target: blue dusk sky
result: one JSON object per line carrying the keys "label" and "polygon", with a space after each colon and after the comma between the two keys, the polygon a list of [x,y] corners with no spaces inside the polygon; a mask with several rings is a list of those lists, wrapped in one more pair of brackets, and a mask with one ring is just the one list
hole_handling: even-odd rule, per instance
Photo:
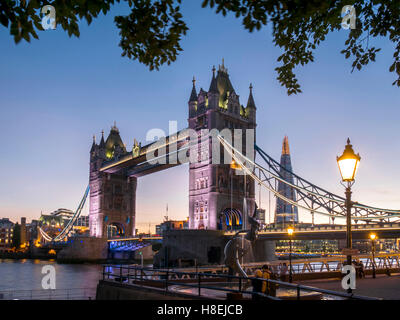
{"label": "blue dusk sky", "polygon": [[[355,201],[375,206],[400,209],[400,174],[399,170],[400,146],[399,120],[400,116],[400,89],[391,85],[396,77],[387,70],[392,62],[393,46],[387,39],[370,40],[370,46],[383,47],[375,62],[351,74],[351,61],[340,54],[349,31],[341,30],[328,36],[316,52],[314,63],[296,69],[303,93],[289,97],[276,80],[277,59],[282,50],[273,46],[270,28],[251,33],[244,30],[240,21],[232,16],[224,17],[210,10],[201,8],[201,1],[184,1],[183,8],[184,18],[190,29],[182,42],[183,51],[175,63],[161,67],[160,71],[150,71],[144,65],[121,56],[118,31],[113,21],[115,15],[128,13],[126,4],[118,5],[106,16],[102,15],[89,26],[84,22],[80,23],[81,38],[70,38],[61,28],[51,31],[39,31],[40,40],[15,44],[7,29],[0,27],[0,130],[2,145],[0,161],[0,217],[8,217],[15,221],[24,216],[31,220],[60,208],[76,209],[88,183],[89,153],[94,133],[99,141],[102,128],[107,136],[114,120],[129,151],[135,138],[145,144],[146,133],[152,128],[160,128],[168,132],[168,120],[178,121],[178,130],[187,127],[188,109],[187,105],[192,85],[191,78],[196,77],[196,88],[208,90],[212,74],[212,65],[219,66],[223,57],[236,93],[240,95],[241,103],[246,105],[251,81],[257,109],[257,143],[270,155],[279,160],[284,136],[288,134],[293,170],[306,179],[337,194],[343,194],[335,156],[342,154],[347,137],[351,138],[354,148],[362,157],[353,195]],[[188,215],[188,165],[184,165],[138,179],[137,200],[137,226],[144,231],[161,221],[168,203],[170,219],[185,219]],[[273,216],[275,199],[271,196],[272,207],[268,209],[268,192],[262,191],[261,205]],[[308,214],[300,212],[300,221],[311,221]],[[324,216],[316,221],[329,222]]]}

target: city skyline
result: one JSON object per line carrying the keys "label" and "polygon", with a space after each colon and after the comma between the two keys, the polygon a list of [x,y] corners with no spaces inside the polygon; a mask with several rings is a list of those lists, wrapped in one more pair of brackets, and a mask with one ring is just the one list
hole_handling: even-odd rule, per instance
{"label": "city skyline", "polygon": [[[389,46],[383,41],[378,44],[386,49],[376,58],[377,62],[360,72],[350,73],[351,65],[340,53],[348,31],[343,30],[331,36],[329,41],[317,51],[316,62],[297,70],[304,93],[288,97],[285,90],[277,83],[275,71],[278,50],[273,47],[267,31],[250,34],[232,17],[223,18],[210,11],[197,11],[194,4],[184,4],[183,8],[188,13],[191,30],[183,42],[183,51],[175,63],[156,72],[150,72],[137,62],[122,58],[116,43],[118,35],[110,16],[103,16],[89,27],[81,23],[81,39],[69,38],[60,30],[42,32],[40,40],[16,45],[6,30],[0,30],[0,40],[4,44],[3,63],[4,76],[0,81],[2,90],[0,132],[5,139],[1,164],[3,168],[0,192],[0,217],[38,219],[41,211],[46,214],[63,207],[75,210],[88,182],[89,151],[94,133],[99,140],[103,129],[106,137],[115,120],[128,150],[132,149],[134,137],[145,145],[146,131],[158,127],[168,133],[168,120],[178,120],[178,130],[187,127],[187,104],[192,86],[191,79],[195,75],[197,89],[208,88],[212,73],[211,68],[224,58],[234,87],[240,96],[241,103],[245,105],[251,82],[258,115],[257,143],[273,157],[279,159],[282,139],[286,134],[289,138],[294,172],[320,186],[339,195],[344,194],[335,158],[343,152],[347,136],[351,139],[355,151],[360,153],[361,161],[353,196],[355,201],[375,206],[396,209],[400,208],[397,161],[400,156],[399,134],[396,130],[400,113],[396,104],[400,96],[399,89],[390,85],[393,77],[388,71],[391,54]],[[138,179],[137,198],[137,224],[162,220],[167,202],[171,219],[185,219],[188,215],[188,191],[189,176],[187,164]],[[264,190],[261,207],[265,208],[268,222],[268,195]],[[299,221],[306,221],[306,216],[299,210]],[[173,178],[176,190],[167,187]],[[270,207],[273,214],[275,205],[273,200]],[[115,11],[122,10],[123,6],[116,6]],[[203,34],[213,35],[204,39]]]}

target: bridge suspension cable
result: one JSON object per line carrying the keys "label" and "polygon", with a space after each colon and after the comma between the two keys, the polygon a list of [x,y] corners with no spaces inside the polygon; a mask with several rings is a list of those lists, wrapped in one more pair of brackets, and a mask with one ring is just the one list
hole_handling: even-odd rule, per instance
{"label": "bridge suspension cable", "polygon": [[[346,214],[346,210],[345,199],[342,197],[327,191],[311,183],[283,167],[275,160],[255,144],[255,150],[267,164],[270,169],[269,170],[251,160],[236,149],[219,134],[218,138],[223,146],[233,158],[244,170],[249,175],[256,181],[271,192],[277,197],[290,204],[296,206],[314,214],[324,215],[333,218],[345,218]],[[357,203],[353,203],[352,221],[369,221],[373,220],[377,221],[389,221],[390,218],[400,217],[400,210],[396,210],[377,208]],[[277,186],[279,182],[283,183],[296,190],[299,197],[296,202],[287,198],[278,192]],[[292,175],[294,179],[293,184],[285,180],[282,176],[282,170]],[[250,171],[249,167],[253,168]]]}
{"label": "bridge suspension cable", "polygon": [[73,226],[77,220],[79,218],[86,201],[90,189],[88,185],[83,196],[79,204],[77,209],[74,214],[63,229],[57,236],[53,238],[46,233],[40,226],[39,229],[41,235],[45,240],[49,242],[54,241],[60,241],[64,239],[66,237],[73,227]]}

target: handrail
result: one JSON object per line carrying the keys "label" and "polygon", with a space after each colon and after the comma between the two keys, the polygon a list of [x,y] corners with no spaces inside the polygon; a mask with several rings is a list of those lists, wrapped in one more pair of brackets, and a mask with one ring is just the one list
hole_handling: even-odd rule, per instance
{"label": "handrail", "polygon": [[4,300],[17,299],[23,300],[28,299],[28,300],[51,299],[60,299],[65,300],[81,298],[95,298],[96,287],[86,287],[82,288],[69,288],[47,289],[22,289],[4,290],[0,290],[0,300]]}
{"label": "handrail", "polygon": [[[239,280],[239,283],[247,282],[255,278],[249,278],[233,275],[206,273],[177,271],[169,269],[157,269],[145,267],[114,265],[103,265],[103,280],[105,281],[113,278],[120,281],[139,280],[139,282],[145,280],[149,282],[163,283],[166,291],[168,291],[168,286],[175,285],[183,286],[187,287],[198,288],[199,296],[201,295],[201,288],[227,292],[240,293],[255,294],[267,299],[279,300],[279,298],[256,292],[243,290],[241,285],[239,290],[212,286],[203,284],[207,282],[207,278],[223,278],[231,280]],[[258,278],[262,281],[267,281],[268,284],[272,283],[283,287],[296,290],[298,294],[297,299],[301,299],[300,291],[312,292],[316,292],[327,295],[332,296],[350,299],[367,300],[380,300],[377,298],[369,297],[340,292],[285,282],[277,280]],[[194,276],[192,280],[198,279],[198,284],[171,281],[170,276],[174,274],[177,275],[185,275]],[[106,268],[112,268],[119,269],[117,273],[110,272],[106,272]],[[123,270],[135,270],[135,274],[128,272],[128,275],[123,274]],[[145,277],[154,276],[158,277],[158,279],[143,278],[143,274]],[[151,271],[152,274],[146,275],[144,271]],[[137,276],[137,271],[140,271],[140,277]],[[164,279],[163,277],[169,277]]]}

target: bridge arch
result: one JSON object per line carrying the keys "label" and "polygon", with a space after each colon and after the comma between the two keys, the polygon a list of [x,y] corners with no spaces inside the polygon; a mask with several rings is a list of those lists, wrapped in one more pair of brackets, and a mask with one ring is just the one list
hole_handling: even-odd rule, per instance
{"label": "bridge arch", "polygon": [[112,222],[108,224],[107,223],[106,230],[107,238],[111,238],[124,237],[125,235],[126,230],[125,226],[121,223],[116,222]]}
{"label": "bridge arch", "polygon": [[233,208],[226,208],[220,213],[219,218],[218,229],[221,230],[241,230],[243,225],[243,217],[241,211],[237,209]]}

